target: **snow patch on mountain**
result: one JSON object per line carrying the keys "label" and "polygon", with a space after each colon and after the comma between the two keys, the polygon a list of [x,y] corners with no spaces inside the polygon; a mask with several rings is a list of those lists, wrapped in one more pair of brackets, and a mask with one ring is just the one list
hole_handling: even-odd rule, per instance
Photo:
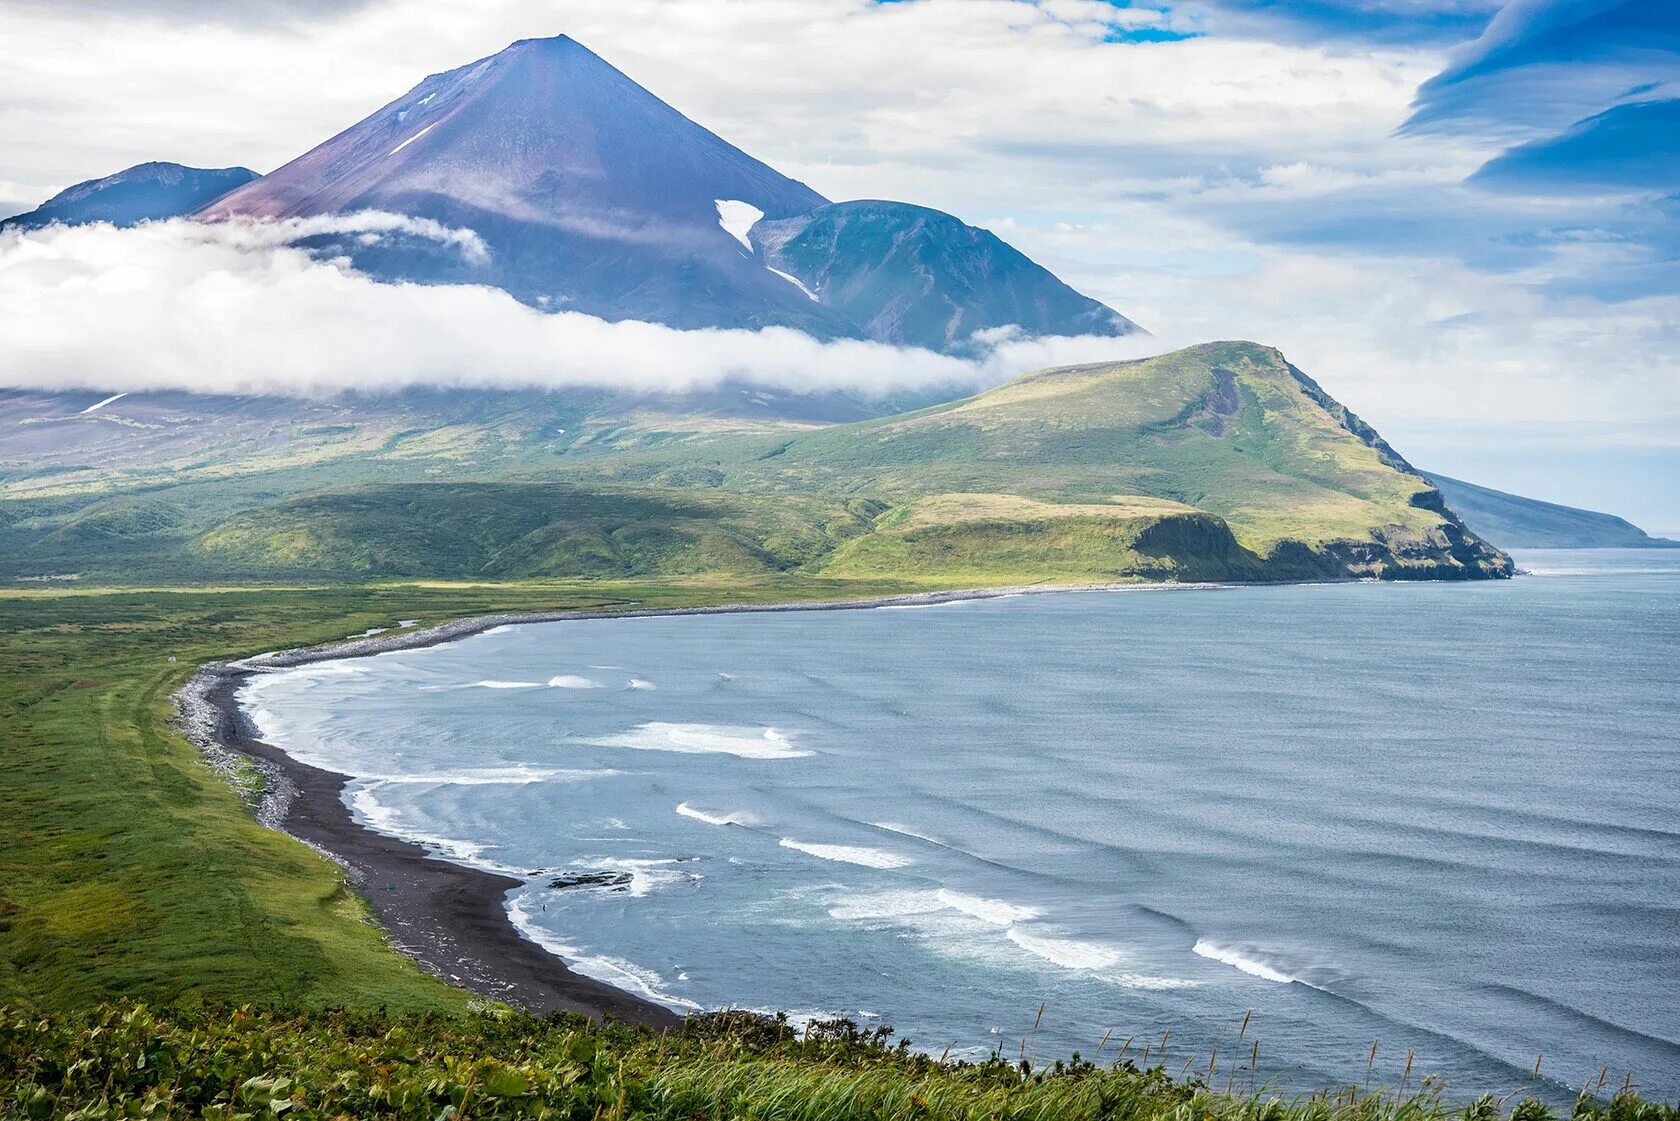
{"label": "snow patch on mountain", "polygon": [[98,411],[106,406],[128,395],[125,393],[117,393],[101,400],[85,408],[80,411],[82,415],[90,414]]}
{"label": "snow patch on mountain", "polygon": [[434,127],[436,122],[427,125],[392,149],[390,154],[394,155],[400,152],[407,147],[427,134]]}
{"label": "snow patch on mountain", "polygon": [[794,275],[767,265],[769,271],[797,286],[801,292],[814,302],[820,302],[818,295]]}
{"label": "snow patch on mountain", "polygon": [[762,210],[744,201],[719,199],[714,201],[719,215],[719,225],[740,243],[750,255],[753,247],[748,237],[750,229],[765,215]]}

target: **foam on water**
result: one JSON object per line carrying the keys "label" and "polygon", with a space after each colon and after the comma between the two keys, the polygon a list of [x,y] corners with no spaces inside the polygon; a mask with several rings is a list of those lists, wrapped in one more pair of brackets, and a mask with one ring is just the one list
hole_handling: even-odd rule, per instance
{"label": "foam on water", "polygon": [[1006,964],[1006,947],[996,925],[945,904],[935,891],[916,889],[856,892],[834,884],[813,889],[813,894],[827,900],[826,913],[832,919],[871,929],[893,928],[911,933],[917,941],[941,955],[968,962]]}
{"label": "foam on water", "polygon": [[569,866],[584,870],[628,873],[631,878],[627,894],[633,898],[640,898],[662,888],[699,882],[703,877],[700,873],[687,870],[682,867],[687,861],[677,858],[648,858],[602,857],[575,860]]}
{"label": "foam on water", "polygon": [[1191,949],[1195,954],[1230,966],[1250,975],[1281,984],[1293,983],[1299,979],[1276,968],[1250,951],[1225,946],[1199,938]]}
{"label": "foam on water", "polygon": [[1005,901],[968,895],[942,888],[935,893],[938,900],[945,905],[990,923],[1004,926],[1038,917],[1041,913],[1037,908],[1009,903]]}
{"label": "foam on water", "polygon": [[684,802],[674,807],[677,814],[713,825],[722,826],[730,825],[749,826],[759,824],[759,819],[748,811],[740,810],[717,812],[711,812],[699,809]]}
{"label": "foam on water", "polygon": [[577,741],[601,746],[692,754],[724,754],[753,759],[789,759],[808,756],[813,753],[795,747],[786,734],[774,728],[688,723],[648,722],[622,733],[584,738]]}
{"label": "foam on water", "polygon": [[946,889],[854,893],[838,889],[841,893],[827,906],[828,917],[870,929],[893,929],[906,932],[924,949],[972,966],[1041,973],[1051,966],[1057,971],[1077,972],[1102,983],[1129,989],[1162,992],[1195,988],[1201,982],[1176,976],[1113,969],[1128,960],[1128,955],[1112,945],[1062,937],[1014,925],[1039,916],[1037,908],[965,895]]}
{"label": "foam on water", "polygon": [[365,666],[349,660],[315,662],[314,663],[255,674],[246,679],[241,688],[244,693],[261,693],[275,688],[284,689],[297,684],[342,677],[366,676],[370,671]]}
{"label": "foam on water", "polygon": [[527,939],[559,957],[574,971],[607,984],[633,992],[657,1003],[679,1011],[700,1009],[700,1005],[666,991],[668,982],[655,971],[611,955],[590,953],[567,943],[542,925],[531,908],[534,895],[527,893],[511,897],[506,906],[511,924]]}
{"label": "foam on water", "polygon": [[639,678],[633,678],[628,681],[628,689],[637,690],[649,691],[657,689],[657,685],[650,680]]}
{"label": "foam on water", "polygon": [[963,600],[959,599],[936,602],[922,603],[883,604],[877,606],[875,610],[891,610],[896,611],[929,609],[954,606],[965,603],[974,602],[970,600]]}
{"label": "foam on water", "polygon": [[543,683],[537,682],[501,680],[493,679],[484,679],[472,683],[471,687],[490,689],[519,689],[540,688]]}
{"label": "foam on water", "polygon": [[522,870],[498,863],[484,855],[495,846],[446,836],[414,828],[405,823],[397,811],[378,800],[375,791],[381,784],[376,782],[371,785],[358,787],[349,791],[348,802],[353,814],[362,824],[376,831],[421,845],[454,862],[502,873],[524,874]]}
{"label": "foam on water", "polygon": [[1009,940],[1025,951],[1062,968],[1073,970],[1100,970],[1116,964],[1125,956],[1113,947],[1094,942],[1029,933],[1016,926],[1011,926],[1006,933]]}
{"label": "foam on water", "polygon": [[579,769],[516,765],[504,767],[462,768],[457,770],[412,772],[391,774],[372,774],[361,776],[365,780],[394,785],[522,785],[545,782],[579,782],[615,776],[622,772],[611,769]]}
{"label": "foam on water", "polygon": [[554,675],[546,684],[551,688],[576,689],[597,689],[602,687],[601,683],[593,679],[578,675]]}
{"label": "foam on water", "polygon": [[912,863],[910,858],[902,855],[868,847],[807,842],[785,837],[778,841],[780,847],[802,852],[822,859],[859,865],[865,867],[887,870],[905,867]]}

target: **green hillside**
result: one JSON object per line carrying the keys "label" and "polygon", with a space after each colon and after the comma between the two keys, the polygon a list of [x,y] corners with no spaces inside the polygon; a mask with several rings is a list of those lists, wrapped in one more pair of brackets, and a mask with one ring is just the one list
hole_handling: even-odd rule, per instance
{"label": "green hillside", "polygon": [[[101,489],[90,477],[53,487],[51,477],[24,477],[0,499],[0,578],[75,577],[97,581],[414,577],[496,579],[798,574],[984,584],[1132,580],[1260,580],[1346,578],[1477,578],[1510,574],[1509,560],[1465,529],[1432,485],[1274,349],[1238,342],[1207,344],[1152,358],[1039,371],[972,397],[898,415],[841,424],[776,416],[768,394],[750,398],[766,414],[747,420],[728,412],[721,390],[686,412],[678,401],[577,400],[524,398],[495,405],[417,396],[377,412],[379,439],[347,444],[346,424],[301,426],[270,410],[247,408],[239,422],[252,439],[215,441],[170,437],[162,464],[137,457]],[[311,421],[330,416],[308,405]]]}
{"label": "green hillside", "polygon": [[[919,412],[800,433],[743,458],[730,446],[664,449],[602,468],[662,480],[704,465],[728,486],[749,490],[866,495],[897,505],[941,495],[1013,495],[1050,504],[1103,505],[1137,511],[1141,499],[1165,500],[1208,516],[1275,579],[1304,574],[1455,578],[1507,575],[1510,561],[1466,530],[1433,487],[1366,426],[1271,348],[1238,342],[1209,344],[1137,361],[1063,368],[1031,374],[979,395]],[[1058,547],[1054,535],[1028,547],[1030,564],[1064,573],[1091,568]],[[1195,547],[1200,556],[1230,555],[1228,542],[1215,534]],[[854,542],[837,564],[856,554],[887,555],[886,544]],[[987,520],[1001,534],[1022,534],[1018,516]],[[965,518],[963,535],[978,545],[973,518]],[[1058,516],[1058,533],[1074,529]],[[1093,533],[1088,516],[1077,530]]]}
{"label": "green hillside", "polygon": [[976,332],[999,329],[1021,330],[1034,335],[1125,335],[1138,331],[1137,326],[1111,309],[1071,289],[1045,269],[986,230],[969,226],[949,214],[916,205],[878,200],[860,200],[829,205],[801,215],[761,221],[752,228],[751,239],[758,255],[770,266],[794,277],[813,299],[859,325],[867,338],[943,351],[964,349]]}
{"label": "green hillside", "polygon": [[1438,486],[1453,509],[1482,537],[1505,548],[1678,548],[1680,542],[1653,537],[1626,520],[1616,516],[1522,497],[1433,473],[1429,477]]}
{"label": "green hillside", "polygon": [[311,493],[232,517],[188,543],[190,553],[229,569],[253,572],[277,569],[358,574],[516,579],[534,576],[633,577],[687,574],[756,575],[790,570],[820,560],[841,541],[867,531],[880,506],[860,499],[830,501],[815,497],[776,498],[714,491],[630,487],[585,489],[553,484],[436,483],[372,485]]}

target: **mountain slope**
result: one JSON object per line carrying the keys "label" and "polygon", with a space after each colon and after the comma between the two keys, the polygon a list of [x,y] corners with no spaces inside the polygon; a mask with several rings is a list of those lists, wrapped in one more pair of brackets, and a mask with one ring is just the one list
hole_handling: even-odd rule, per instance
{"label": "mountain slope", "polygon": [[257,178],[257,173],[242,167],[215,169],[195,168],[168,162],[153,162],[136,165],[109,176],[76,184],[48,200],[35,210],[0,221],[0,229],[37,229],[56,222],[72,225],[103,221],[126,227],[147,220],[165,219],[193,213],[225,194]]}
{"label": "mountain slope", "polygon": [[[316,247],[350,257],[361,269],[384,279],[496,285],[536,307],[692,327],[792,326],[822,338],[854,337],[958,349],[983,326],[1016,326],[1030,335],[1123,334],[1135,328],[1121,316],[1077,293],[993,237],[937,212],[898,204],[845,204],[837,208],[805,184],[789,179],[690,120],[569,37],[520,41],[497,54],[429,79],[344,132],[203,210],[204,219],[295,217],[377,208],[475,230],[491,250],[488,261],[474,262],[431,244],[320,240]],[[753,228],[794,245],[792,268],[754,255]],[[809,244],[844,215],[846,234],[820,263]],[[798,268],[833,279],[832,294],[807,292]],[[775,223],[821,214],[804,240]]]}
{"label": "mountain slope", "polygon": [[351,250],[354,260],[377,275],[423,281],[492,283],[528,302],[616,319],[650,319],[682,326],[752,326],[781,322],[824,335],[848,335],[849,329],[754,261],[720,224],[716,200],[738,200],[775,217],[797,214],[825,204],[822,196],[747,155],[673,109],[579,44],[565,36],[518,42],[497,54],[430,78],[347,130],[205,210],[202,217],[293,217],[378,208],[476,230],[490,248],[491,260],[480,267],[438,250]]}
{"label": "mountain slope", "polygon": [[1506,548],[1680,548],[1680,542],[1654,537],[1621,517],[1522,497],[1433,473],[1428,476],[1439,488],[1450,505],[1477,534]]}
{"label": "mountain slope", "polygon": [[[1344,575],[1465,578],[1509,575],[1510,560],[1468,532],[1427,479],[1417,474],[1371,430],[1271,348],[1240,342],[1206,344],[1148,359],[1056,369],[1029,375],[971,398],[905,415],[795,435],[751,460],[725,461],[714,448],[696,449],[679,468],[652,452],[642,468],[655,481],[672,470],[693,472],[703,456],[727,484],[739,487],[865,495],[908,507],[941,496],[947,519],[960,507],[1002,494],[1050,504],[1139,506],[1138,498],[1165,500],[1214,520],[1236,545],[1281,571]],[[1054,511],[1016,505],[1008,517],[988,517],[994,526],[1037,524]],[[1202,551],[1230,552],[1226,541],[1207,535]]]}
{"label": "mountain slope", "polygon": [[286,570],[347,575],[399,575],[515,579],[535,576],[632,577],[667,575],[751,576],[780,572],[826,555],[840,539],[866,530],[876,509],[866,503],[778,497],[774,499],[713,491],[651,488],[582,488],[543,484],[432,483],[367,486],[316,492],[235,516],[192,541],[193,555],[234,571]]}
{"label": "mountain slope", "polygon": [[[0,576],[82,575],[107,579],[327,575],[538,577],[747,574],[773,571],[962,584],[1141,579],[1230,580],[1499,577],[1511,573],[1510,560],[1464,528],[1434,487],[1359,420],[1274,350],[1249,343],[1214,343],[1142,360],[1044,370],[964,400],[876,420],[840,424],[681,411],[677,403],[617,397],[454,392],[310,403],[220,399],[239,423],[201,433],[209,401],[119,399],[87,415],[81,398],[49,415],[43,401],[20,399],[18,432],[40,431],[39,440],[86,439],[85,455],[44,474],[11,466],[0,503]],[[148,469],[145,448],[169,459]]]}
{"label": "mountain slope", "polygon": [[873,200],[839,203],[791,218],[767,219],[751,227],[752,246],[770,267],[792,275],[816,300],[859,324],[868,338],[938,350],[961,349],[977,332],[1013,326],[1034,335],[1125,335],[1138,331],[1137,326],[1109,308],[1077,292],[988,231],[972,227],[943,212],[903,203]]}

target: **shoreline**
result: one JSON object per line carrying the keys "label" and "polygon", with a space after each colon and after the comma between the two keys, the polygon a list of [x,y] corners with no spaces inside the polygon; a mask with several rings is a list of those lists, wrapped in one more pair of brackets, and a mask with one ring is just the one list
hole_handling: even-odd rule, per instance
{"label": "shoreline", "polygon": [[546,612],[495,613],[410,629],[392,629],[374,636],[355,636],[323,645],[268,652],[222,665],[248,672],[293,668],[320,662],[428,647],[482,633],[501,626],[570,621],[813,611],[859,610],[901,606],[921,606],[1028,595],[1079,592],[1212,590],[1252,586],[1233,582],[1166,583],[1158,582],[1131,582],[1009,586],[896,594],[859,599],[727,604],[686,607],[641,608],[631,605]]}
{"label": "shoreline", "polygon": [[626,607],[485,615],[314,646],[266,653],[236,661],[205,663],[176,695],[183,732],[238,789],[239,761],[251,762],[266,779],[255,811],[258,821],[311,847],[344,869],[348,883],[371,908],[392,947],[438,978],[480,995],[539,1013],[558,1010],[661,1028],[677,1027],[682,1018],[667,1007],[573,970],[558,956],[523,935],[504,906],[507,893],[526,881],[444,858],[421,846],[355,822],[342,793],[354,777],[306,764],[259,738],[237,699],[238,689],[252,676],[325,661],[430,647],[510,625],[602,619],[867,609],[1082,591],[1208,590],[1232,584],[1131,584],[1037,585],[916,593],[848,600],[661,608]]}
{"label": "shoreline", "polygon": [[503,906],[506,893],[526,881],[443,859],[421,845],[376,831],[355,821],[341,794],[353,777],[305,764],[255,737],[237,701],[237,690],[253,672],[214,662],[203,667],[178,695],[189,735],[208,755],[213,768],[229,773],[228,755],[250,759],[267,779],[256,817],[264,825],[293,837],[331,859],[345,871],[347,884],[369,905],[390,945],[429,973],[457,987],[537,1013],[564,1011],[660,1028],[678,1027],[682,1018],[665,1007],[573,971],[561,959],[519,934]]}

